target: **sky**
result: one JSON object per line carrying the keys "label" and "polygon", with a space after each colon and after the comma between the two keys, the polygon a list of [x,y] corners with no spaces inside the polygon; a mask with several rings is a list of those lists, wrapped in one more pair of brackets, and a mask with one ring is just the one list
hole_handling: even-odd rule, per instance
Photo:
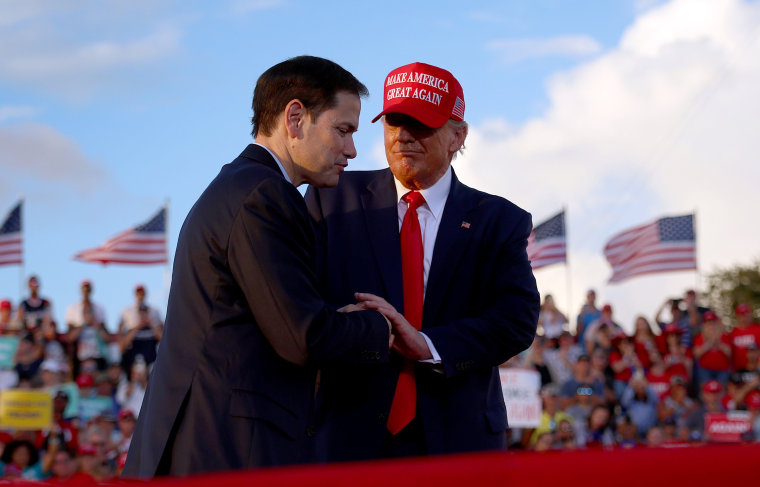
{"label": "sky", "polygon": [[[165,311],[171,266],[102,265],[73,261],[72,256],[148,219],[164,204],[169,204],[168,234],[170,258],[174,254],[179,229],[190,207],[214,176],[250,142],[251,95],[257,77],[272,65],[301,53],[326,57],[348,69],[369,87],[355,138],[358,154],[348,169],[385,168],[381,126],[369,122],[381,110],[383,78],[391,69],[419,60],[451,71],[463,86],[470,130],[464,155],[454,160],[453,167],[463,183],[507,198],[530,212],[536,225],[565,208],[567,212],[568,262],[535,271],[541,294],[552,294],[561,310],[576,316],[588,288],[597,290],[599,304],[612,303],[616,319],[629,331],[639,313],[651,319],[662,302],[691,288],[704,289],[704,277],[718,269],[757,261],[760,227],[757,223],[760,139],[760,5],[757,0],[554,0],[377,2],[286,0],[222,0],[215,2],[169,0],[48,2],[41,0],[0,0],[0,219],[24,197],[24,266],[0,266],[0,296],[18,303],[26,291],[26,276],[36,274],[60,324],[67,306],[79,299],[79,283],[86,278],[94,283],[93,299],[105,307],[108,327],[113,331],[138,282],[148,287],[148,302]],[[601,254],[606,240],[622,230],[663,217],[696,212],[698,270],[638,277],[608,285],[611,270]]]}

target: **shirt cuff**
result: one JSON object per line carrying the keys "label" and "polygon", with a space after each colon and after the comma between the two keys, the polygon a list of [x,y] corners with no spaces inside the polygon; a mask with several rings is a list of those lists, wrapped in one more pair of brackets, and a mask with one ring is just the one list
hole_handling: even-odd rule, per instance
{"label": "shirt cuff", "polygon": [[436,364],[440,364],[442,361],[440,356],[432,342],[426,334],[419,332],[425,340],[428,347],[432,355],[432,359],[419,360],[419,362],[423,363]]}

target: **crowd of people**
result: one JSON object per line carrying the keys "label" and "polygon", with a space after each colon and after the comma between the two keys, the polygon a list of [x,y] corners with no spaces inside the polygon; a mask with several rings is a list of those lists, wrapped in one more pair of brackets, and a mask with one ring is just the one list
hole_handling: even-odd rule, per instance
{"label": "crowd of people", "polygon": [[8,299],[0,300],[0,338],[16,349],[0,369],[0,390],[16,389],[50,392],[52,400],[52,427],[37,431],[10,429],[0,431],[0,474],[5,478],[45,479],[54,483],[104,481],[118,477],[125,460],[147,385],[149,367],[156,360],[157,347],[162,335],[163,323],[157,310],[146,303],[146,287],[137,284],[134,291],[134,302],[122,312],[117,333],[110,333],[106,327],[104,309],[92,299],[93,284],[88,281],[81,282],[81,299],[67,307],[64,314],[65,326],[58,326],[52,312],[52,301],[40,295],[40,278],[33,276],[28,279],[29,295],[15,305]]}
{"label": "crowd of people", "polygon": [[[633,333],[627,334],[615,320],[611,304],[597,308],[595,291],[589,291],[571,333],[567,316],[557,309],[550,295],[544,296],[536,339],[528,350],[509,361],[505,366],[535,369],[541,376],[541,424],[538,428],[509,430],[511,448],[538,450],[669,445],[711,441],[704,424],[707,413],[747,411],[752,427],[743,437],[749,441],[760,440],[760,325],[752,321],[752,309],[743,303],[737,306],[730,330],[714,311],[699,305],[695,291],[687,291],[683,299],[669,299],[657,312],[652,324],[645,316],[637,316]],[[81,299],[65,309],[65,332],[58,332],[50,301],[40,295],[40,280],[34,275],[28,280],[29,295],[15,306],[8,300],[0,300],[0,332],[3,337],[16,337],[18,344],[11,367],[0,369],[1,389],[48,390],[53,398],[53,427],[39,431],[0,431],[0,471],[5,478],[47,479],[53,482],[107,480],[118,476],[123,466],[163,327],[158,311],[146,302],[146,289],[141,285],[135,286],[133,303],[122,312],[117,334],[106,330],[103,308],[91,299],[93,283],[81,282]],[[100,411],[84,406],[99,397]]]}
{"label": "crowd of people", "polygon": [[651,321],[642,315],[636,317],[632,333],[626,333],[615,319],[612,304],[597,307],[595,291],[590,290],[576,320],[575,330],[569,331],[568,317],[557,309],[550,295],[545,296],[539,319],[538,335],[529,349],[505,365],[536,369],[540,373],[542,410],[540,424],[536,429],[511,430],[511,447],[538,450],[682,445],[715,441],[705,421],[725,412],[743,420],[745,431],[738,432],[741,441],[760,441],[760,325],[753,321],[753,310],[748,304],[737,304],[734,317],[722,317],[699,303],[695,290],[687,290],[682,298],[666,300]]}

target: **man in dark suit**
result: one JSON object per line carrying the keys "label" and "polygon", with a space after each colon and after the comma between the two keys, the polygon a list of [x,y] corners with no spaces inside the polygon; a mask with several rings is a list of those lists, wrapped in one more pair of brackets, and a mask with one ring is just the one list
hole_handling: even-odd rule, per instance
{"label": "man in dark suit", "polygon": [[253,97],[253,135],[255,139],[233,162],[224,166],[190,211],[179,234],[164,332],[126,462],[123,476],[183,475],[198,472],[300,463],[313,460],[313,405],[318,367],[328,363],[377,363],[389,360],[390,323],[378,312],[370,310],[342,313],[323,302],[314,268],[317,262],[315,232],[297,185],[334,186],[355,151],[352,135],[357,130],[362,96],[368,94],[364,85],[337,64],[321,58],[302,56],[274,65],[259,78]]}
{"label": "man in dark suit", "polygon": [[460,183],[449,164],[463,145],[467,134],[462,87],[448,71],[418,62],[393,70],[385,80],[383,112],[372,121],[383,118],[385,149],[390,169],[345,173],[337,187],[326,189],[309,188],[306,197],[309,210],[326,238],[327,299],[343,303],[354,297],[389,317],[394,327],[394,353],[387,367],[325,367],[321,376],[322,419],[317,438],[328,462],[506,448],[507,416],[497,366],[528,347],[534,338],[540,300],[525,248],[532,226],[529,214],[503,198],[478,191]]}

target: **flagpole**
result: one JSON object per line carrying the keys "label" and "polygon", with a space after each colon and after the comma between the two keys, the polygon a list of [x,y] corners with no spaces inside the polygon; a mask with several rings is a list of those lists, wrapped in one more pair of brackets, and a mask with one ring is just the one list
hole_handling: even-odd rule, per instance
{"label": "flagpole", "polygon": [[565,258],[567,298],[567,303],[566,314],[568,321],[568,331],[570,331],[572,310],[572,293],[571,270],[568,257],[568,236],[567,213],[567,206],[563,205],[562,209],[563,215],[563,222],[565,234]]}
{"label": "flagpole", "polygon": [[19,268],[19,305],[23,298],[24,290],[24,286],[25,264],[26,256],[24,250],[24,241],[25,243],[24,234],[25,227],[24,220],[24,196],[20,194],[19,198],[20,212],[19,212],[21,240],[22,249],[21,250],[21,262]]}
{"label": "flagpole", "polygon": [[164,219],[165,229],[164,227],[165,235],[165,243],[166,241],[165,249],[166,255],[163,279],[163,300],[165,304],[165,313],[168,308],[168,298],[171,279],[171,263],[169,259],[169,208],[170,200],[167,198],[164,205],[165,211]]}

